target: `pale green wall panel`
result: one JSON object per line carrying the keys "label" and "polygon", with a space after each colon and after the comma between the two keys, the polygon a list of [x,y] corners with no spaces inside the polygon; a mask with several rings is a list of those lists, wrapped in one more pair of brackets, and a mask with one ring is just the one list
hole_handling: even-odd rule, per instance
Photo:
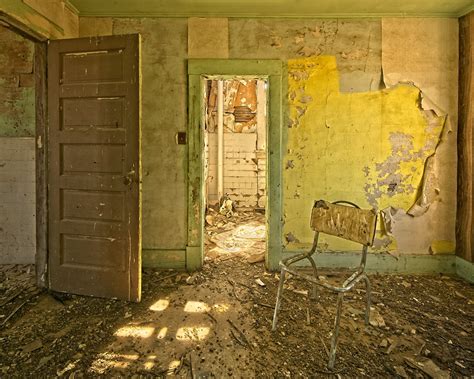
{"label": "pale green wall panel", "polygon": [[187,213],[186,180],[186,146],[176,144],[175,136],[177,132],[186,130],[187,108],[186,69],[187,47],[187,19],[114,19],[113,24],[113,34],[141,33],[142,39],[142,148],[143,180],[143,249],[184,249],[186,245],[187,231],[186,217]]}

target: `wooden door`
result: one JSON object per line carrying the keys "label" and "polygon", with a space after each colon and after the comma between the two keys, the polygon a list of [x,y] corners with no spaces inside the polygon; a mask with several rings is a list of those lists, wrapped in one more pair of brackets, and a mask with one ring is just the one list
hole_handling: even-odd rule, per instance
{"label": "wooden door", "polygon": [[49,134],[48,146],[49,256],[49,284],[51,289],[62,292],[139,301],[141,292],[140,165],[140,124],[139,36],[135,35],[115,36],[51,41],[48,50],[48,102]]}

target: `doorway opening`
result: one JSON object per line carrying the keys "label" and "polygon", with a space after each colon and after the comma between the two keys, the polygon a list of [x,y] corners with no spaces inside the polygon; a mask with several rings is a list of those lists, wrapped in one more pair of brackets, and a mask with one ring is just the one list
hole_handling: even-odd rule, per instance
{"label": "doorway opening", "polygon": [[204,169],[203,192],[205,214],[204,225],[204,259],[208,261],[218,261],[237,256],[251,263],[265,261],[266,238],[267,172],[267,104],[268,79],[260,77],[240,76],[238,77],[206,77],[204,88],[204,138],[203,165]]}

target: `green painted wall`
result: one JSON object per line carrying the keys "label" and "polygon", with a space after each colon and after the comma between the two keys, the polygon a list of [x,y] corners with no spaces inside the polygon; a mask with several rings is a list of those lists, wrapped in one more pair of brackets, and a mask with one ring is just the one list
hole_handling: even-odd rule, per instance
{"label": "green painted wall", "polygon": [[[297,94],[284,92],[284,122],[281,146],[285,158],[281,162],[281,171],[285,171],[291,160],[310,160],[313,153],[323,166],[328,158],[321,151],[321,140],[305,153],[303,149],[318,135],[314,133],[318,117],[327,110],[327,99],[304,99],[307,86],[314,86],[312,96],[325,96],[329,93],[319,88],[329,81],[335,90],[329,120],[346,128],[352,117],[351,100],[357,102],[358,115],[363,116],[366,102],[368,107],[371,99],[392,95],[391,91],[384,90],[382,75],[383,58],[382,43],[382,19],[243,19],[228,19],[229,59],[279,59],[287,67],[289,61],[318,57],[333,59],[332,71],[323,72],[319,82],[304,81],[302,88],[294,88]],[[168,267],[174,265],[184,268],[187,240],[187,147],[175,143],[176,133],[187,129],[187,59],[188,27],[186,18],[116,18],[103,21],[112,23],[112,34],[142,33],[143,111],[143,243],[145,264],[159,265],[165,260]],[[394,94],[399,94],[395,107],[388,114],[398,122],[393,122],[389,133],[377,134],[380,123],[372,125],[374,135],[357,129],[361,138],[378,139],[377,146],[386,151],[374,158],[374,174],[377,169],[376,165],[401,153],[390,144],[390,133],[400,133],[424,147],[424,133],[429,136],[428,147],[417,160],[416,167],[400,167],[406,176],[408,171],[416,172],[416,179],[399,194],[412,200],[416,197],[426,156],[433,150],[440,132],[439,126],[425,125],[418,103],[419,92],[414,86],[402,97],[403,86]],[[284,174],[283,197],[291,201],[297,189],[306,202],[295,207],[288,202],[282,210],[282,224],[286,233],[291,232],[300,239],[301,244],[286,246],[285,232],[280,235],[282,251],[294,252],[308,245],[310,231],[304,210],[310,207],[310,198],[320,194],[309,188],[318,184],[315,178],[322,173],[309,170],[295,171],[290,175]],[[427,246],[436,241],[430,233],[434,225],[440,226],[439,221],[429,214],[424,219],[419,217],[417,239],[422,241],[422,247],[412,250],[408,248],[400,253],[429,253]],[[355,193],[365,206],[374,205],[367,198],[365,185],[362,189],[360,173],[356,172],[359,180],[353,183],[349,181],[345,184],[347,194]],[[303,116],[307,109],[301,104],[314,101],[313,118],[301,119],[306,126],[299,129],[294,124],[296,115],[301,112]],[[345,167],[344,157],[336,152],[333,172]],[[340,194],[328,187],[319,195],[333,201]],[[409,224],[399,224],[404,240],[412,238]],[[418,114],[416,124],[403,124],[414,112]],[[386,196],[378,207],[391,205],[390,198]],[[365,184],[372,185],[380,179],[372,175]],[[392,204],[406,209],[406,198],[401,205],[396,202]],[[437,62],[430,62],[425,70],[430,70]],[[442,228],[449,230],[455,226],[442,224]],[[440,49],[441,45],[433,42],[432,49]],[[354,200],[353,196],[346,195],[347,200]],[[91,25],[102,19],[91,20]],[[456,139],[448,138],[449,145]],[[311,71],[302,74],[312,76]],[[366,148],[373,146],[369,141]]]}
{"label": "green painted wall", "polygon": [[[166,257],[175,256],[186,248],[187,228],[186,153],[185,146],[175,144],[175,132],[186,130],[187,108],[186,71],[187,49],[187,19],[119,18],[112,20],[112,34],[141,33],[142,39],[143,107],[142,111],[143,203],[143,235],[144,263],[156,264],[159,253]],[[340,65],[342,88],[348,91],[375,89],[380,86],[380,35],[380,20],[339,21],[335,20],[267,20],[233,19],[229,21],[229,44],[230,58],[269,58],[286,60],[316,53],[335,54]],[[182,257],[176,258],[178,264],[182,265]]]}
{"label": "green painted wall", "polygon": [[175,138],[177,131],[186,131],[187,113],[187,19],[118,19],[113,22],[113,34],[141,33],[142,37],[142,141],[143,205],[142,217],[143,221],[143,249],[181,250],[186,248],[187,232],[186,145],[176,145]]}

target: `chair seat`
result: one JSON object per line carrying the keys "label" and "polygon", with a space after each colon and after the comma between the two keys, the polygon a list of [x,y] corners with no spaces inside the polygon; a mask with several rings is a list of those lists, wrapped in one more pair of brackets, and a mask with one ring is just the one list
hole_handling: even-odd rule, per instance
{"label": "chair seat", "polygon": [[351,273],[351,275],[343,282],[342,286],[333,285],[325,280],[320,279],[319,277],[320,276],[316,277],[296,271],[296,270],[289,267],[284,263],[284,260],[279,262],[280,269],[283,269],[287,272],[293,275],[301,278],[310,282],[314,284],[328,289],[337,292],[343,293],[348,291],[352,289],[355,284],[362,279],[361,276],[365,273],[357,268],[357,271]]}

